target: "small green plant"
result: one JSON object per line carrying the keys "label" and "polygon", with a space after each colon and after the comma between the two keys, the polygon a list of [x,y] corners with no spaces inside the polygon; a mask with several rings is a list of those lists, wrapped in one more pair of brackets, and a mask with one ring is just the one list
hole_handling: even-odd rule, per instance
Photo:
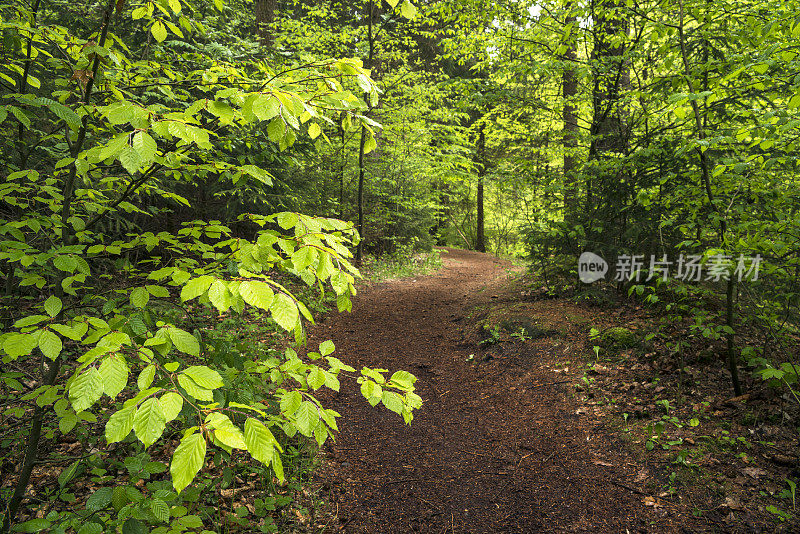
{"label": "small green plant", "polygon": [[487,346],[491,346],[500,343],[501,339],[501,331],[500,326],[496,325],[488,329],[484,328],[484,331],[487,331],[489,337],[482,340],[479,344],[482,347]]}
{"label": "small green plant", "polygon": [[[595,328],[590,328],[589,339],[594,342],[599,343],[601,333]],[[595,355],[597,361],[599,361],[600,345],[593,345],[593,351]]]}
{"label": "small green plant", "polygon": [[779,494],[780,498],[787,499],[791,498],[792,504],[792,509],[796,511],[796,483],[789,479],[784,479],[788,486],[788,488],[784,488]]}
{"label": "small green plant", "polygon": [[527,337],[527,332],[524,327],[520,327],[519,329],[509,335],[512,335],[510,336],[522,342],[524,342],[530,339],[531,339],[528,335]]}
{"label": "small green plant", "polygon": [[770,505],[766,507],[767,511],[775,515],[777,519],[781,522],[785,521],[790,520],[794,517],[792,513],[782,510],[781,510],[774,505]]}
{"label": "small green plant", "polygon": [[661,438],[664,432],[665,426],[664,422],[660,421],[654,424],[648,424],[645,430],[647,436],[647,440],[645,444],[647,450],[653,450],[656,444]]}

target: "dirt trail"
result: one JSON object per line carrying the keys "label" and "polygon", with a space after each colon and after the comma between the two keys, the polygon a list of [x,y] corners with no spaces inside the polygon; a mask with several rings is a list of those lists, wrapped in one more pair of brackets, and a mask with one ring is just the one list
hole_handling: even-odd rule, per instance
{"label": "dirt trail", "polygon": [[330,401],[342,415],[337,443],[326,446],[326,460],[317,478],[338,510],[339,529],[346,532],[623,532],[676,530],[645,506],[634,479],[636,470],[617,459],[604,462],[602,453],[617,447],[576,413],[566,381],[549,366],[559,345],[533,342],[524,358],[499,357],[487,363],[466,363],[470,354],[480,355],[467,316],[478,305],[516,297],[505,292],[509,265],[485,254],[456,250],[443,254],[444,268],[432,276],[388,282],[368,288],[357,298],[352,314],[336,314],[312,330],[310,344],[333,338],[340,358],[355,366],[365,365],[408,370],[418,376],[417,391],[426,402],[409,427],[400,417],[380,407],[372,409],[359,394],[356,384],[343,382],[343,391]]}

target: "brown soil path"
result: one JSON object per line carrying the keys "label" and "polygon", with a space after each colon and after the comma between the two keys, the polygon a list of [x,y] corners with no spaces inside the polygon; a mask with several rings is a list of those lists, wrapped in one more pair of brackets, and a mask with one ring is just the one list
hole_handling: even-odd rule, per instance
{"label": "brown soil path", "polygon": [[476,306],[515,296],[504,293],[510,266],[488,255],[453,249],[443,255],[444,268],[432,276],[386,282],[369,288],[358,296],[352,313],[334,315],[311,331],[310,346],[327,338],[336,341],[338,357],[356,367],[363,365],[408,370],[418,376],[417,391],[426,402],[408,427],[399,416],[380,407],[372,408],[364,401],[354,383],[343,382],[343,391],[330,402],[343,415],[338,423],[341,431],[335,444],[326,445],[326,458],[317,478],[338,511],[337,531],[378,533],[433,532],[631,532],[674,531],[670,521],[647,508],[634,480],[635,470],[616,457],[614,463],[598,460],[597,450],[612,452],[616,446],[577,414],[566,383],[546,364],[553,359],[553,343],[535,345],[525,359],[502,357],[487,363],[466,363],[470,353],[480,357],[467,316]]}

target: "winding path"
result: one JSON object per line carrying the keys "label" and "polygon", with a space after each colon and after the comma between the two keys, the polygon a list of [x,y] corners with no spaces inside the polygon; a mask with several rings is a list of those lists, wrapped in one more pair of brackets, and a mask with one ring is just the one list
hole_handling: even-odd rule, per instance
{"label": "winding path", "polygon": [[335,531],[379,533],[432,532],[644,532],[676,530],[645,506],[633,480],[635,470],[598,459],[597,452],[619,447],[576,415],[567,384],[550,367],[566,348],[553,340],[527,341],[518,352],[483,363],[466,363],[470,353],[481,357],[468,315],[488,303],[519,298],[508,291],[508,265],[486,254],[450,249],[443,256],[444,268],[432,276],[390,281],[367,288],[357,297],[352,314],[334,314],[311,331],[310,347],[328,338],[336,341],[338,357],[352,365],[382,366],[391,370],[406,369],[418,376],[417,391],[425,401],[409,427],[394,413],[367,405],[353,381],[343,381],[342,393],[329,399],[341,416],[337,441],[325,446],[325,460],[317,478],[339,512]]}

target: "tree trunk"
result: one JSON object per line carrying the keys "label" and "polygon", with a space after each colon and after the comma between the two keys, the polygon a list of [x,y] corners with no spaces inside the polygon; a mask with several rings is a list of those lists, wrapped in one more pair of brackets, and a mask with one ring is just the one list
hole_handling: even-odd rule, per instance
{"label": "tree trunk", "polygon": [[575,152],[577,147],[578,125],[577,108],[573,99],[577,96],[577,74],[574,64],[577,58],[577,50],[575,37],[577,29],[577,18],[572,12],[572,2],[566,5],[567,15],[565,25],[571,33],[566,36],[567,49],[563,57],[565,65],[562,75],[563,117],[563,153],[564,205],[564,220],[570,223],[575,223],[578,217],[579,203],[579,192],[577,178],[574,173],[576,165]]}
{"label": "tree trunk", "polygon": [[482,252],[486,252],[485,237],[484,191],[484,179],[486,172],[485,141],[485,124],[481,123],[479,131],[476,154],[476,161],[478,173],[477,196],[477,223],[476,250]]}
{"label": "tree trunk", "polygon": [[269,48],[273,45],[273,37],[272,24],[275,19],[275,9],[277,4],[277,0],[256,0],[254,7],[257,27],[256,32],[262,46]]}
{"label": "tree trunk", "polygon": [[340,178],[339,197],[339,219],[344,221],[344,210],[345,188],[345,179],[347,159],[345,132],[340,123],[339,130],[341,141],[341,163],[339,180]]}
{"label": "tree trunk", "polygon": [[620,218],[624,213],[623,208],[630,194],[630,182],[624,168],[617,166],[620,157],[628,150],[627,129],[624,106],[621,102],[621,96],[630,84],[625,52],[628,33],[628,25],[623,0],[593,0],[592,5],[594,44],[592,59],[594,83],[592,99],[593,113],[589,159],[597,162],[594,172],[586,179],[586,210],[592,213],[591,217],[602,222],[602,227],[615,230],[599,236],[594,235],[589,238],[612,244],[622,233],[623,224]]}
{"label": "tree trunk", "polygon": [[358,194],[357,196],[358,226],[359,240],[356,252],[356,265],[360,266],[363,259],[363,244],[364,238],[363,223],[364,219],[363,206],[364,175],[365,171],[364,164],[364,154],[366,134],[366,127],[362,126],[360,138],[359,153],[359,158],[358,162],[359,168]]}
{"label": "tree trunk", "polygon": [[[356,252],[356,264],[360,266],[363,259],[363,243],[364,239],[363,224],[363,203],[364,175],[365,171],[364,164],[364,150],[367,131],[366,126],[362,126],[359,150],[359,172],[358,195],[358,230],[360,238]],[[365,68],[371,69],[373,65],[375,37],[373,31],[373,21],[375,9],[374,1],[370,0],[367,12],[368,22],[368,56],[364,64]],[[369,116],[371,109],[369,94],[364,94],[368,107],[365,115]]]}
{"label": "tree trunk", "polygon": [[595,23],[594,32],[595,41],[593,55],[596,63],[594,77],[592,135],[595,154],[611,152],[624,153],[627,143],[626,128],[623,109],[620,105],[620,98],[622,90],[630,86],[629,74],[625,60],[625,39],[620,37],[627,36],[628,26],[623,9],[624,3],[619,0],[593,0],[593,15]]}

